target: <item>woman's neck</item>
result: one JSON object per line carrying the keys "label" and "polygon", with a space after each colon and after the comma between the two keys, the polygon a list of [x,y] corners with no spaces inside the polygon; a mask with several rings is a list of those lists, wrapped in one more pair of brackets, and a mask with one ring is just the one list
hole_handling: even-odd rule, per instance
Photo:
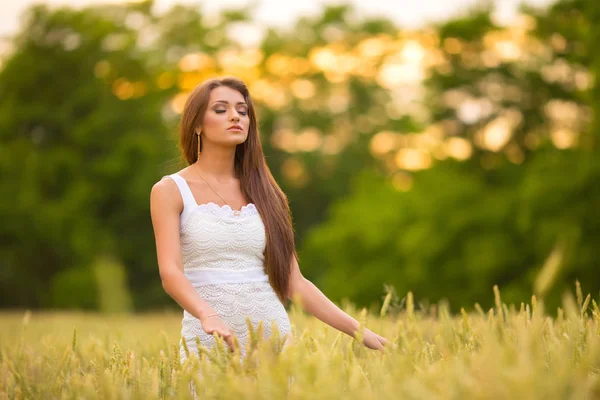
{"label": "woman's neck", "polygon": [[198,160],[191,166],[199,173],[205,177],[209,176],[213,179],[221,183],[224,183],[232,179],[237,179],[234,163],[235,155],[235,149],[223,149],[211,148],[210,151],[203,150],[199,156]]}

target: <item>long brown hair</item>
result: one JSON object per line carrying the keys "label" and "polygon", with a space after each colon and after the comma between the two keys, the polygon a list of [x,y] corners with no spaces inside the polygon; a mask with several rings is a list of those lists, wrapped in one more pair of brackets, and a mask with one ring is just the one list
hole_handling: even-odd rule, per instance
{"label": "long brown hair", "polygon": [[225,86],[240,92],[247,104],[250,121],[248,136],[245,142],[237,145],[234,160],[235,171],[240,180],[242,192],[247,199],[256,206],[263,221],[266,233],[265,268],[270,283],[280,300],[285,303],[288,291],[292,257],[296,257],[292,219],[288,199],[274,179],[266,163],[259,137],[256,114],[248,88],[243,81],[233,77],[218,79],[210,79],[197,86],[190,94],[184,107],[180,125],[180,146],[185,161],[190,165],[198,160],[198,141],[202,139],[195,133],[203,120],[208,104],[211,91],[216,87]]}

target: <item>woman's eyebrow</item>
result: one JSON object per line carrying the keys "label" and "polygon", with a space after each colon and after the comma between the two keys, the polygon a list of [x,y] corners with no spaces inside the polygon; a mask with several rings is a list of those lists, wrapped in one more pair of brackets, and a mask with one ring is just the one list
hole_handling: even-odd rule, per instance
{"label": "woman's eyebrow", "polygon": [[[229,104],[229,102],[225,100],[217,100],[213,102],[213,104],[216,103],[222,103]],[[246,105],[246,103],[244,102],[239,102],[235,105]]]}

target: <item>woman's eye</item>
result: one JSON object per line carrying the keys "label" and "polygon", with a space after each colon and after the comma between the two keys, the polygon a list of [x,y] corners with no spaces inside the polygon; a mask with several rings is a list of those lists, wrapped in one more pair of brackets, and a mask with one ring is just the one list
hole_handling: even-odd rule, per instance
{"label": "woman's eye", "polygon": [[[214,112],[218,114],[221,114],[226,112],[226,110],[220,109],[215,109]],[[245,116],[249,113],[245,110],[238,110],[238,113]]]}

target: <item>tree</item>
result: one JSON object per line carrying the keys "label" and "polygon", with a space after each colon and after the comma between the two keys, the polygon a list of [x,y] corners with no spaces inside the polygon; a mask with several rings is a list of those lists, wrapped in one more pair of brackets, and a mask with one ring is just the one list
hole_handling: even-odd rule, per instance
{"label": "tree", "polygon": [[[467,306],[486,297],[494,284],[500,284],[505,301],[525,301],[535,289],[553,307],[558,304],[563,289],[579,279],[592,293],[600,289],[593,275],[598,260],[593,251],[600,241],[598,233],[600,196],[597,183],[600,173],[597,152],[594,147],[597,129],[590,129],[589,112],[599,101],[590,101],[589,94],[598,92],[590,86],[598,72],[588,55],[592,53],[591,14],[584,11],[585,2],[563,1],[546,10],[529,10],[525,20],[530,29],[515,36],[514,29],[494,26],[485,9],[443,24],[438,28],[442,58],[432,69],[426,84],[429,90],[427,102],[431,109],[429,130],[441,134],[449,152],[443,158],[453,155],[453,142],[466,155],[463,162],[441,161],[428,170],[411,175],[391,169],[383,173],[369,172],[358,178],[351,195],[335,204],[327,220],[311,233],[301,254],[310,274],[335,298],[347,296],[362,305],[377,301],[386,282],[395,285],[400,292],[415,291],[416,295],[434,301],[446,297],[456,306]],[[545,260],[556,250],[562,259],[543,286],[535,284]],[[391,147],[385,157],[396,157],[397,148]],[[518,50],[522,56],[515,58],[511,52]]]}
{"label": "tree", "polygon": [[[104,254],[113,255],[127,265],[134,283],[141,278],[138,274],[153,267],[154,255],[146,251],[151,229],[149,218],[148,193],[152,182],[161,171],[161,163],[173,156],[161,116],[164,95],[154,87],[153,79],[136,49],[136,33],[124,25],[123,21],[96,11],[75,11],[65,8],[53,11],[41,5],[30,9],[21,33],[15,39],[16,51],[6,62],[0,74],[0,90],[4,97],[0,108],[1,174],[7,177],[0,186],[2,201],[0,216],[3,222],[0,228],[3,275],[0,302],[4,306],[38,307],[55,305],[52,287],[57,285],[66,290],[65,282],[82,285],[91,280],[89,265]],[[94,307],[93,292],[88,292],[93,299],[73,299],[73,306]]]}

